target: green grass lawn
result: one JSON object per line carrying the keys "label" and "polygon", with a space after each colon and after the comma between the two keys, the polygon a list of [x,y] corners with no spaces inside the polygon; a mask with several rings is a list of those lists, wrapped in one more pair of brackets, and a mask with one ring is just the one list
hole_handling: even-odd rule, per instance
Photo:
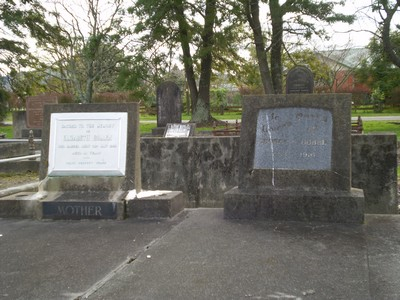
{"label": "green grass lawn", "polygon": [[13,138],[13,127],[11,126],[1,126],[0,124],[0,134],[6,133],[4,134],[6,134],[6,138]]}
{"label": "green grass lawn", "polygon": [[364,121],[363,124],[364,129],[364,133],[379,132],[392,132],[396,133],[398,139],[400,139],[400,124],[399,122],[389,121]]}

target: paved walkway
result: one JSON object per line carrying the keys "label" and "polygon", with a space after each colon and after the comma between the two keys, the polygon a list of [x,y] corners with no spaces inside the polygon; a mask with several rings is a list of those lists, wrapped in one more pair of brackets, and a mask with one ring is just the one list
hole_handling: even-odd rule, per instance
{"label": "paved walkway", "polygon": [[126,220],[122,221],[45,221],[0,219],[0,299],[225,299],[400,299],[400,215],[368,215],[364,225],[351,225],[311,223],[224,220],[222,209],[189,209],[171,220],[151,221]]}

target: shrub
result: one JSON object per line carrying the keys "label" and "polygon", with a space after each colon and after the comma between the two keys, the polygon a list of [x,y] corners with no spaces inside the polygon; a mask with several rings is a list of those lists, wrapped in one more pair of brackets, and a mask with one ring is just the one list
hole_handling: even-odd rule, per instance
{"label": "shrub", "polygon": [[7,114],[8,110],[8,100],[10,96],[8,92],[7,93],[4,89],[0,89],[0,121],[3,121],[5,118]]}

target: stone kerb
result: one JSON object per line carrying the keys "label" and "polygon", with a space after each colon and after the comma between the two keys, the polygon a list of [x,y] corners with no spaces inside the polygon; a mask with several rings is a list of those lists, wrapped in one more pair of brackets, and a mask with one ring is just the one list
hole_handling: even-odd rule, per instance
{"label": "stone kerb", "polygon": [[243,105],[242,127],[240,141],[239,186],[227,192],[224,197],[224,213],[226,218],[255,218],[300,221],[345,222],[362,222],[364,217],[364,198],[362,190],[351,189],[351,140],[350,129],[351,97],[347,94],[318,95],[314,94],[290,94],[286,95],[250,96],[244,98]]}

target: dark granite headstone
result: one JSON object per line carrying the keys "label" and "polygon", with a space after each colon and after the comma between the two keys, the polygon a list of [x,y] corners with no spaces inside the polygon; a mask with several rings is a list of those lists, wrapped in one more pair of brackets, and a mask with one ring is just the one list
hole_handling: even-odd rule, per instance
{"label": "dark granite headstone", "polygon": [[313,93],[314,85],[314,80],[312,72],[307,68],[303,66],[296,66],[289,71],[287,75],[286,84],[286,94],[294,94]]}
{"label": "dark granite headstone", "polygon": [[239,186],[226,193],[224,198],[225,218],[262,218],[282,220],[335,222],[363,222],[364,199],[362,190],[351,189],[351,94],[291,94],[287,95],[250,96],[244,97],[240,145]]}
{"label": "dark granite headstone", "polygon": [[152,134],[155,136],[164,136],[165,128],[168,123],[182,123],[182,107],[181,92],[179,86],[173,82],[167,81],[158,86],[156,91],[157,97],[157,127],[152,130]]}
{"label": "dark granite headstone", "polygon": [[258,113],[257,124],[254,164],[254,169],[273,169],[318,170],[329,170],[331,166],[332,130],[332,115],[330,111],[317,108],[291,107],[289,108],[280,108],[260,109]]}
{"label": "dark granite headstone", "polygon": [[159,85],[156,92],[157,94],[157,127],[165,127],[169,123],[181,123],[182,119],[181,115],[182,113],[182,107],[181,94],[179,86],[173,82],[168,81]]}

